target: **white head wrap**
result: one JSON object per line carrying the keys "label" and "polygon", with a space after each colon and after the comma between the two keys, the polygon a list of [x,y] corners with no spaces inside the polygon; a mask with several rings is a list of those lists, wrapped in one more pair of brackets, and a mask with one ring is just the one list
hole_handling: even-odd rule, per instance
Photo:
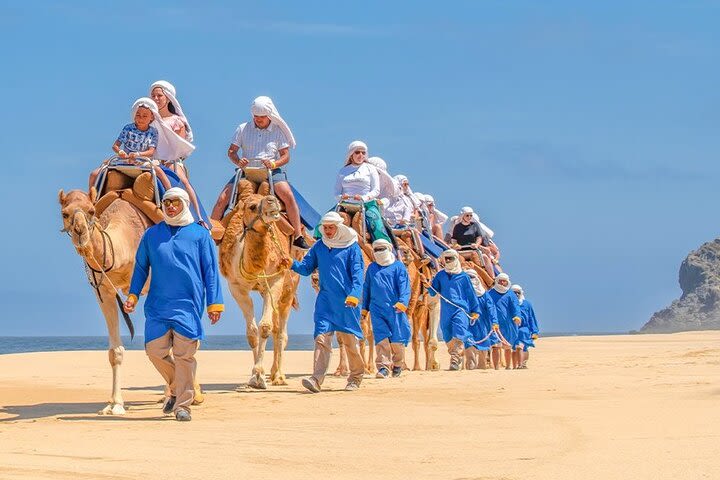
{"label": "white head wrap", "polygon": [[322,227],[320,229],[322,236],[322,242],[329,248],[345,248],[357,242],[357,233],[352,229],[343,223],[343,219],[337,212],[331,211],[324,215],[321,220],[321,225],[329,224],[333,224],[337,226],[336,234],[331,238],[326,235]]}
{"label": "white head wrap", "polygon": [[254,100],[251,106],[251,114],[254,116],[268,116],[273,123],[282,130],[286,137],[291,148],[296,148],[296,142],[292,133],[288,125],[280,115],[273,102],[268,96],[260,96]]}
{"label": "white head wrap", "polygon": [[477,296],[482,296],[486,291],[482,281],[477,273],[474,269],[466,269],[465,272],[469,275],[474,289]]}
{"label": "white head wrap", "polygon": [[[157,87],[161,88],[163,92],[168,99],[169,103],[168,107],[170,111],[180,117],[185,126],[186,132],[186,141],[193,142],[193,135],[191,127],[176,96],[176,89],[171,83],[164,80],[160,80],[153,83],[150,87],[150,94],[152,97],[152,91]],[[173,108],[169,108],[171,104]]]}
{"label": "white head wrap", "polygon": [[[409,185],[409,179],[404,175],[400,174],[393,177],[396,181],[399,188],[400,194],[404,194],[409,198],[412,203],[414,208],[420,208],[421,204],[420,200],[416,197]],[[402,185],[407,180],[408,184],[407,190],[404,190]]]}
{"label": "white head wrap", "polygon": [[158,145],[155,151],[154,158],[159,160],[174,161],[187,157],[194,151],[195,147],[189,142],[179,136],[167,125],[162,120],[159,113],[157,105],[151,98],[143,97],[135,101],[132,107],[131,119],[134,123],[135,114],[140,107],[146,107],[152,111],[154,119],[151,125],[158,130]]}
{"label": "white head wrap", "polygon": [[435,225],[442,225],[448,220],[448,216],[443,212],[436,208],[435,203],[434,197],[430,195],[426,194],[425,199],[426,204],[433,203],[433,212],[435,216]]}
{"label": "white head wrap", "polygon": [[[393,247],[391,243],[384,239],[379,239],[372,242],[373,251],[373,255],[375,260],[379,265],[384,266],[388,266],[394,263],[396,259],[395,255],[393,251]],[[375,249],[381,247],[384,249],[381,251],[375,251]]]}
{"label": "white head wrap", "polygon": [[348,145],[345,162],[345,165],[349,165],[351,162],[351,158],[355,151],[361,150],[366,152],[366,161],[367,159],[367,155],[368,149],[366,144],[361,141],[357,140],[352,142]]}
{"label": "white head wrap", "polygon": [[381,157],[373,156],[374,157],[369,157],[367,160],[368,163],[376,167],[379,171],[381,170],[387,172],[387,163]]}
{"label": "white head wrap", "polygon": [[465,206],[461,208],[460,215],[468,214],[473,214],[475,213],[473,209],[472,208],[468,206]]}
{"label": "white head wrap", "polygon": [[400,192],[400,187],[395,181],[393,177],[391,177],[387,171],[387,163],[380,157],[373,156],[367,159],[366,163],[376,168],[380,182],[380,192],[379,197],[382,198],[384,197],[389,199],[397,196]]}
{"label": "white head wrap", "polygon": [[512,284],[511,288],[514,292],[518,294],[518,296],[519,304],[523,305],[522,304],[525,299],[524,292],[521,286],[517,284]]}
{"label": "white head wrap", "polygon": [[453,274],[457,274],[462,272],[462,268],[460,262],[460,258],[458,252],[452,249],[448,249],[443,252],[442,255],[444,262],[444,270],[448,273]]}
{"label": "white head wrap", "polygon": [[190,210],[190,206],[189,205],[190,201],[188,193],[183,189],[178,187],[174,187],[167,190],[163,196],[163,200],[172,199],[180,199],[182,202],[182,209],[178,214],[173,217],[168,216],[164,204],[162,208],[165,221],[168,225],[175,226],[186,226],[194,222],[194,218]]}
{"label": "white head wrap", "polygon": [[[510,283],[510,277],[505,273],[501,273],[495,277],[495,283],[493,288],[500,293],[503,294],[507,293],[510,288],[509,281]],[[499,280],[504,280],[508,282],[508,286],[503,286],[499,284]]]}

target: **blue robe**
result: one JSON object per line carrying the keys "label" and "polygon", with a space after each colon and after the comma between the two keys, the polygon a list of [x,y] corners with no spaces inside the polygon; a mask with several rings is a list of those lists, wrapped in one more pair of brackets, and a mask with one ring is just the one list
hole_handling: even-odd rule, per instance
{"label": "blue robe", "polygon": [[523,344],[525,350],[530,347],[535,347],[535,345],[531,335],[539,334],[537,322],[532,304],[526,298],[520,306],[522,323],[518,330],[519,342]]}
{"label": "blue robe", "polygon": [[495,303],[497,311],[498,321],[500,332],[505,339],[510,345],[514,349],[518,342],[518,327],[513,318],[522,319],[520,305],[516,294],[510,289],[504,294],[499,293],[496,289],[492,288],[488,292]]}
{"label": "blue robe", "polygon": [[292,270],[303,276],[309,276],[317,268],[319,272],[319,283],[320,289],[315,303],[314,320],[314,336],[336,331],[352,334],[361,339],[363,338],[360,322],[360,307],[346,307],[345,302],[348,297],[355,299],[359,304],[362,290],[363,274],[363,260],[361,250],[357,242],[345,248],[329,248],[322,241],[318,241],[310,249],[301,262],[293,261]]}
{"label": "blue robe", "polygon": [[411,331],[407,315],[404,311],[397,313],[394,306],[399,302],[406,310],[410,297],[410,284],[406,266],[398,260],[387,266],[382,266],[374,262],[370,264],[367,270],[363,287],[362,309],[369,311],[376,345],[387,338],[392,343],[401,343],[407,346],[411,336]]}
{"label": "blue robe", "polygon": [[479,313],[478,300],[470,279],[466,273],[450,274],[443,270],[436,274],[432,281],[432,288],[428,290],[431,296],[435,296],[437,292],[459,307],[454,306],[441,298],[441,311],[440,326],[443,338],[446,343],[455,338],[460,340],[466,345],[471,341],[472,335],[469,330],[469,318],[460,308],[469,314]]}
{"label": "blue robe", "polygon": [[468,346],[477,348],[479,350],[488,350],[494,345],[500,342],[495,332],[482,342],[481,342],[492,330],[492,325],[498,323],[497,312],[494,302],[487,291],[483,295],[478,297],[478,302],[480,310],[480,317],[474,323],[470,325],[469,329],[472,336],[472,341]]}
{"label": "blue robe", "polygon": [[144,233],[136,254],[135,265],[129,293],[138,297],[150,273],[151,277],[148,295],[144,305],[145,321],[145,344],[162,336],[171,329],[192,340],[205,338],[201,320],[206,306],[209,311],[221,311],[223,302],[215,246],[207,230],[196,223],[181,227],[174,227],[162,222],[151,227]]}

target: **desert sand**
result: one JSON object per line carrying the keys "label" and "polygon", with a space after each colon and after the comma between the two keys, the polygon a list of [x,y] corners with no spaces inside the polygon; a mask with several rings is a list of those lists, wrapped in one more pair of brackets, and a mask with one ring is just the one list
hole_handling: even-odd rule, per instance
{"label": "desert sand", "polygon": [[[401,378],[382,380],[366,377],[359,392],[343,392],[344,379],[328,377],[323,394],[305,394],[298,379],[311,369],[312,352],[287,352],[288,385],[260,392],[235,389],[249,377],[251,353],[203,351],[198,354],[200,379],[207,393],[205,403],[193,409],[193,422],[181,423],[160,413],[161,381],[142,351],[126,352],[122,390],[128,411],[124,417],[97,416],[109,394],[111,377],[105,351],[18,354],[0,356],[0,479],[122,479],[339,478],[364,479],[425,478],[448,479],[685,479],[720,478],[720,332],[697,332],[668,335],[572,337],[540,339],[526,371],[407,372]],[[444,351],[439,360],[447,367]]]}

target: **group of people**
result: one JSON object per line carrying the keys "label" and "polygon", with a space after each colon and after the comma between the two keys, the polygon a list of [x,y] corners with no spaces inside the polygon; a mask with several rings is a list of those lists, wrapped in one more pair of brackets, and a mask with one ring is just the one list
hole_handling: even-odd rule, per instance
{"label": "group of people", "polygon": [[[270,170],[276,195],[282,200],[294,230],[293,246],[306,252],[302,260],[287,266],[304,277],[318,271],[320,279],[314,314],[315,351],[312,375],[302,380],[303,387],[314,393],[320,392],[329,364],[334,333],[347,351],[350,372],[345,390],[358,390],[365,368],[358,344],[363,335],[360,320],[369,314],[376,342],[378,379],[401,375],[411,330],[407,315],[411,284],[406,267],[395,255],[394,232],[409,230],[449,245],[436,260],[442,269],[425,285],[430,295],[441,297],[441,329],[451,357],[450,370],[500,367],[500,353],[504,348],[506,368],[526,368],[527,350],[539,333],[533,310],[519,285],[512,285],[499,266],[500,253],[492,238],[494,234],[468,206],[452,219],[448,234],[443,237],[443,226],[449,217],[436,208],[433,196],[413,192],[405,175],[389,176],[386,163],[381,157],[369,157],[365,142],[351,142],[334,186],[338,207],[323,216],[317,229],[318,240],[311,248],[304,239],[300,213],[285,171],[296,139],[269,97],[256,97],[251,106],[251,120],[238,125],[227,151],[228,158],[243,174],[250,165]],[[200,205],[182,162],[194,151],[192,129],[171,84],[160,80],[150,85],[149,96],[134,101],[130,124],[124,126],[112,147],[117,156],[131,164],[148,160],[164,190],[161,204],[164,221],[147,229],[140,243],[125,312],[133,312],[147,278],[150,282],[145,308],[145,331],[146,353],[172,390],[162,409],[180,421],[190,420],[196,362],[194,356],[203,337],[202,316],[205,311],[214,325],[224,309],[219,279],[217,255]],[[360,208],[364,213],[365,225],[372,242],[373,262],[365,270],[357,235],[338,212]],[[228,208],[235,175],[221,192],[209,218],[220,221]],[[495,284],[488,292],[475,269],[462,270],[460,256],[481,266]],[[107,163],[91,173],[90,185],[95,186]],[[183,188],[173,187],[167,177],[175,175]]]}

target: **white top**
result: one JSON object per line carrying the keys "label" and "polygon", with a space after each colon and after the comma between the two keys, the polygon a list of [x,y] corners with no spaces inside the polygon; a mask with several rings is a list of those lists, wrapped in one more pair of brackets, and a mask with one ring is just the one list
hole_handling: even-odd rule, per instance
{"label": "white top", "polygon": [[399,224],[402,219],[407,224],[412,221],[415,208],[411,198],[405,194],[401,194],[391,199],[390,204],[383,212],[384,217],[393,225]]}
{"label": "white top", "polygon": [[344,166],[338,173],[334,192],[337,200],[340,201],[343,194],[349,195],[351,197],[355,195],[361,195],[363,202],[367,202],[378,198],[380,191],[379,175],[375,168],[365,162],[358,166],[351,164]]}
{"label": "white top", "polygon": [[265,129],[260,129],[255,126],[254,121],[250,121],[239,125],[234,133],[231,143],[239,147],[242,152],[241,158],[252,159],[259,159],[276,160],[280,158],[279,150],[289,148],[290,145],[283,131],[272,123]]}

